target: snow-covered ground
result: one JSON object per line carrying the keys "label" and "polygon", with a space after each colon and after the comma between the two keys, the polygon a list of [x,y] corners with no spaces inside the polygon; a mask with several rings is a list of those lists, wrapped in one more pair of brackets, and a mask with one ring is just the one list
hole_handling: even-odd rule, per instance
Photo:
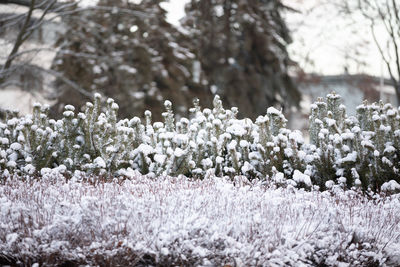
{"label": "snow-covered ground", "polygon": [[15,263],[19,260],[28,266],[35,263],[53,265],[64,263],[114,266],[151,265],[165,266],[171,264],[198,266],[221,266],[225,264],[240,266],[317,266],[400,266],[400,195],[365,197],[351,190],[343,191],[339,188],[324,192],[309,192],[292,188],[279,188],[263,183],[237,179],[235,183],[221,178],[213,178],[202,180],[190,180],[184,177],[151,179],[138,175],[132,175],[131,179],[102,182],[81,181],[75,177],[67,181],[54,171],[48,171],[40,180],[32,178],[2,180],[0,187],[0,264]]}

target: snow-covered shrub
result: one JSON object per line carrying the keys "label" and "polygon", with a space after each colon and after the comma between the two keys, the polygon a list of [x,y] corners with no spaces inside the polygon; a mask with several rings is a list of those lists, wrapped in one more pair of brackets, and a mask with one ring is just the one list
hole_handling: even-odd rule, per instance
{"label": "snow-covered shrub", "polygon": [[399,167],[399,139],[400,135],[399,126],[400,119],[398,109],[394,108],[389,104],[385,105],[381,102],[370,105],[366,102],[357,107],[357,117],[347,116],[344,106],[340,104],[340,96],[333,93],[327,96],[327,104],[320,99],[311,107],[310,126],[310,140],[311,144],[307,153],[313,157],[308,168],[315,182],[323,188],[328,181],[333,180],[348,187],[360,186],[365,190],[369,188],[379,190],[382,184],[390,180],[400,181]]}
{"label": "snow-covered shrub", "polygon": [[95,95],[94,104],[87,103],[83,112],[76,112],[74,106],[66,105],[62,120],[53,120],[48,117],[48,106],[34,105],[33,114],[21,118],[13,117],[0,125],[2,168],[12,172],[33,174],[43,168],[52,168],[63,164],[69,172],[78,170],[96,174],[114,174],[128,168],[139,170],[142,174],[167,175],[177,175],[182,174],[192,177],[202,177],[213,174],[230,176],[245,175],[251,178],[257,177],[262,178],[272,174],[274,169],[281,171],[292,172],[292,165],[297,164],[301,168],[297,155],[303,141],[298,137],[299,133],[293,135],[285,126],[286,120],[280,111],[270,107],[265,116],[260,116],[254,124],[250,119],[237,120],[238,108],[224,109],[219,97],[215,96],[213,109],[201,109],[198,100],[195,100],[191,119],[183,118],[175,122],[171,101],[165,101],[164,121],[152,123],[152,113],[146,110],[144,124],[139,117],[117,120],[118,105],[111,99],[106,100],[106,106],[102,108],[100,95]]}
{"label": "snow-covered shrub", "polygon": [[[159,266],[368,266],[399,266],[400,262],[400,202],[398,196],[385,197],[375,194],[364,196],[353,191],[340,189],[330,192],[311,192],[289,188],[266,187],[261,181],[242,186],[226,179],[213,177],[203,180],[190,180],[183,177],[163,177],[152,179],[130,172],[131,179],[116,179],[112,182],[91,183],[74,176],[68,182],[63,176],[52,171],[45,171],[41,180],[21,181],[21,177],[12,177],[0,184],[0,265],[19,266]],[[299,179],[307,178],[296,171]]]}
{"label": "snow-covered shrub", "polygon": [[171,101],[165,101],[165,112],[161,114],[164,122],[152,122],[152,112],[145,111],[143,122],[139,117],[117,120],[118,106],[112,99],[108,99],[104,106],[100,95],[95,95],[94,103],[87,103],[81,112],[77,112],[73,106],[67,104],[61,120],[55,120],[48,117],[48,107],[37,104],[33,109],[33,114],[22,117],[10,113],[4,123],[0,123],[0,167],[7,173],[32,174],[38,173],[42,168],[52,168],[61,166],[71,173],[77,170],[96,175],[112,175],[121,174],[130,169],[152,176],[168,175],[175,176],[182,174],[189,177],[202,178],[212,175],[233,177],[243,175],[250,179],[254,178],[279,180],[282,185],[288,184],[308,188],[317,184],[322,190],[336,183],[346,188],[357,187],[364,189],[380,190],[381,184],[393,180],[399,183],[399,156],[400,134],[399,125],[400,119],[398,110],[390,105],[381,103],[369,105],[365,103],[357,107],[357,117],[347,115],[339,95],[329,94],[325,103],[322,98],[311,106],[310,125],[310,144],[306,144],[300,131],[286,129],[286,119],[280,111],[272,107],[268,108],[266,114],[257,118],[255,122],[249,119],[237,119],[238,108],[225,109],[219,97],[215,97],[212,109],[201,108],[198,100],[194,101],[190,118],[175,119]]}

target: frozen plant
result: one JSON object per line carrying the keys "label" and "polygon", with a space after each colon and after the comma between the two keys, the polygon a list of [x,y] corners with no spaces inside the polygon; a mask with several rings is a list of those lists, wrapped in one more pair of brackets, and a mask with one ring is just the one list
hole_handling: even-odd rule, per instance
{"label": "frozen plant", "polygon": [[389,104],[375,103],[370,105],[365,102],[357,108],[357,117],[348,116],[339,95],[332,93],[327,96],[326,103],[321,97],[311,106],[310,125],[310,144],[306,144],[300,131],[286,129],[286,120],[281,111],[271,107],[254,122],[250,119],[238,119],[238,108],[225,109],[219,96],[215,96],[212,108],[201,108],[198,99],[194,100],[190,118],[176,119],[170,101],[164,103],[163,122],[152,122],[152,111],[146,111],[143,120],[138,117],[130,119],[118,119],[118,106],[112,98],[104,101],[99,94],[94,95],[94,103],[87,102],[81,113],[72,105],[66,105],[61,119],[55,120],[48,117],[49,107],[35,104],[32,114],[20,117],[14,112],[9,112],[5,121],[0,123],[0,168],[7,173],[30,174],[40,173],[41,169],[63,166],[68,174],[78,171],[96,175],[113,176],[131,169],[153,177],[168,175],[173,176],[184,175],[188,177],[203,178],[213,175],[234,177],[243,175],[250,179],[274,179],[278,173],[288,181],[278,179],[282,185],[293,185],[308,188],[316,186],[323,190],[335,183],[343,187],[379,191],[382,185],[392,180],[399,183],[400,155],[399,111]]}

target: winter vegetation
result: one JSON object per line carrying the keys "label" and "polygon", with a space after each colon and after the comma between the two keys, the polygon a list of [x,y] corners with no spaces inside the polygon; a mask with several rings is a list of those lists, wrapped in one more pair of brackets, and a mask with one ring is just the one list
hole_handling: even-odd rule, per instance
{"label": "winter vegetation", "polygon": [[163,122],[153,122],[151,111],[144,112],[144,118],[118,119],[118,106],[111,98],[104,101],[99,93],[78,112],[72,105],[66,105],[61,120],[48,117],[49,107],[36,104],[31,115],[18,116],[17,112],[7,112],[7,117],[0,125],[1,150],[0,207],[0,264],[19,266],[82,266],[168,266],[172,265],[195,266],[300,266],[399,266],[400,260],[399,173],[399,109],[383,103],[363,104],[357,107],[357,117],[347,116],[339,95],[333,93],[311,105],[309,143],[305,141],[301,132],[285,128],[286,120],[281,111],[271,107],[254,121],[250,119],[237,119],[238,108],[225,109],[219,97],[215,96],[213,108],[201,108],[198,100],[194,100],[190,118],[179,118],[174,115],[171,101],[164,102]]}
{"label": "winter vegetation", "polygon": [[291,186],[284,188],[258,181],[246,184],[239,180],[233,182],[224,178],[191,179],[181,176],[175,178],[162,176],[154,179],[133,172],[127,173],[125,178],[117,178],[110,182],[86,179],[78,174],[68,180],[56,170],[43,172],[41,179],[14,176],[2,181],[0,187],[0,264],[18,266],[218,266],[398,266],[400,261],[400,216],[398,212],[400,205],[399,195],[384,196],[374,195],[368,197],[352,190],[344,190],[339,186],[335,186],[329,191],[320,192],[295,189]]}
{"label": "winter vegetation", "polygon": [[[282,13],[291,10],[278,0],[258,1],[198,0],[188,1],[181,25],[172,25],[168,23],[163,5],[170,1],[160,0],[93,0],[88,1],[74,0],[69,1],[53,0],[0,0],[0,5],[6,12],[0,14],[0,89],[17,85],[31,94],[40,93],[52,102],[50,114],[60,116],[66,103],[79,107],[90,101],[94,92],[113,98],[120,106],[119,113],[124,117],[142,113],[148,109],[152,109],[154,118],[159,121],[163,103],[167,98],[175,104],[175,113],[188,117],[192,99],[198,97],[205,106],[212,105],[213,95],[218,93],[226,105],[239,107],[244,117],[254,118],[264,112],[265,107],[277,104],[289,107],[299,102],[300,94],[289,74],[289,68],[294,65],[285,48],[292,41]],[[13,5],[24,6],[26,11],[13,15]],[[51,39],[44,43],[37,36]]]}
{"label": "winter vegetation", "polygon": [[[289,129],[285,116],[300,109],[301,94],[294,79],[305,74],[287,51],[291,39],[284,15],[295,11],[282,0],[255,1],[241,0],[189,0],[185,6],[185,15],[178,25],[172,25],[166,20],[165,0],[100,0],[96,1],[18,0],[0,0],[5,11],[0,14],[0,89],[20,88],[31,93],[43,94],[52,105],[34,104],[31,114],[21,116],[17,112],[0,109],[0,265],[19,266],[363,266],[400,266],[400,109],[390,104],[365,102],[357,107],[355,116],[349,116],[338,94],[332,93],[310,105],[309,132]],[[396,1],[369,1],[354,7],[346,0],[340,12],[344,16],[362,16],[370,20],[372,34],[398,94],[400,69],[398,52],[399,20]],[[390,37],[388,42],[379,41],[374,31],[384,24]]]}
{"label": "winter vegetation", "polygon": [[61,120],[49,118],[49,107],[36,104],[31,115],[19,117],[17,112],[7,112],[7,117],[0,125],[1,150],[0,207],[0,264],[18,266],[172,266],[264,266],[399,266],[400,260],[399,173],[399,110],[385,103],[363,104],[357,107],[357,117],[348,117],[338,95],[333,93],[311,105],[310,142],[305,142],[301,132],[285,128],[286,120],[280,111],[272,107],[254,122],[248,118],[239,120],[237,108],[225,109],[219,97],[215,96],[213,109],[201,108],[198,100],[194,101],[191,118],[177,118],[172,111],[172,103],[165,100],[164,122],[153,122],[151,111],[144,112],[144,118],[118,119],[118,106],[111,98],[104,101],[99,94],[79,112],[71,105],[66,105]]}
{"label": "winter vegetation", "polygon": [[225,109],[219,97],[215,96],[213,109],[201,108],[199,102],[195,99],[191,118],[175,118],[170,101],[165,101],[165,110],[162,114],[164,122],[152,122],[152,113],[146,110],[144,122],[139,117],[117,120],[118,105],[109,98],[103,107],[101,96],[96,94],[94,103],[87,103],[81,112],[75,112],[75,107],[67,104],[62,119],[56,120],[48,118],[48,106],[35,105],[32,115],[20,117],[9,111],[6,121],[0,124],[1,150],[0,164],[4,177],[15,174],[22,175],[36,175],[53,168],[63,170],[67,176],[78,173],[108,177],[123,176],[133,170],[150,177],[183,175],[198,179],[206,179],[211,176],[230,177],[244,175],[247,179],[272,180],[283,186],[326,189],[337,183],[347,189],[360,188],[364,191],[400,191],[399,168],[400,117],[398,109],[388,104],[362,104],[357,109],[357,117],[347,116],[339,95],[333,93],[327,96],[326,103],[321,99],[311,106],[310,127],[310,143],[306,143],[300,131],[285,129],[286,119],[279,110],[269,107],[266,115],[258,117],[255,122],[249,119],[237,120],[238,108]]}

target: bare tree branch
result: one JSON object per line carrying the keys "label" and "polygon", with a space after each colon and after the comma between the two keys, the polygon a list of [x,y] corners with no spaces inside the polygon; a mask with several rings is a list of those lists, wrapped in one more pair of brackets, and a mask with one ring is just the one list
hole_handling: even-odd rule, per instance
{"label": "bare tree branch", "polygon": [[[9,21],[12,22],[18,21],[25,17],[25,14],[11,14],[2,18],[0,18],[0,23],[5,23]],[[6,25],[2,24],[0,24],[4,27]]]}
{"label": "bare tree branch", "polygon": [[[390,40],[394,47],[394,53],[396,58],[394,62],[396,66],[397,70],[398,77],[400,78],[400,60],[398,48],[397,39],[394,32],[394,28],[392,20],[392,11],[390,7],[390,5],[388,1],[386,1],[386,12],[384,13],[380,7],[378,5],[377,0],[375,0],[375,2],[377,6],[378,13],[380,17],[381,21],[385,27],[385,28],[391,39],[392,40]],[[389,48],[388,51],[390,50]],[[390,52],[389,55],[390,57]]]}
{"label": "bare tree branch", "polygon": [[[31,4],[31,0],[0,0],[0,4],[13,4],[28,7],[30,8]],[[48,3],[48,0],[37,0],[34,9],[41,9],[45,8],[46,4],[47,1]],[[53,7],[56,8],[57,8],[64,5],[66,3],[59,3],[56,1],[54,2],[56,2]]]}
{"label": "bare tree branch", "polygon": [[[389,18],[389,30],[390,28],[389,34],[391,38],[391,42],[393,43],[395,56],[396,57],[395,62],[397,69],[397,73],[400,80],[400,61],[399,50],[398,41],[396,37],[395,29],[393,28],[395,27],[394,25],[392,13],[390,7],[390,5],[387,0],[387,11]],[[395,15],[398,16],[398,15],[399,14]]]}
{"label": "bare tree branch", "polygon": [[60,79],[62,81],[66,84],[71,88],[77,91],[83,95],[88,97],[92,97],[94,95],[78,85],[78,84],[71,80],[67,78],[61,73],[51,69],[47,69],[37,66],[32,66],[35,68],[44,72],[48,73],[53,76]]}
{"label": "bare tree branch", "polygon": [[[103,55],[95,55],[88,53],[79,53],[67,50],[63,50],[62,45],[57,48],[44,47],[40,47],[32,49],[21,49],[22,45],[30,38],[35,31],[41,28],[43,24],[54,20],[58,18],[78,14],[89,11],[115,12],[127,14],[138,17],[147,18],[151,16],[143,12],[125,8],[110,6],[97,6],[79,7],[77,1],[65,2],[60,2],[56,0],[0,0],[0,4],[15,4],[29,7],[25,14],[9,15],[0,19],[0,27],[3,28],[22,24],[17,33],[11,51],[6,57],[5,63],[0,68],[0,83],[3,87],[12,83],[15,85],[17,81],[7,80],[6,78],[16,72],[19,68],[25,64],[15,63],[17,58],[24,56],[24,62],[30,62],[36,54],[42,51],[57,51],[60,55],[67,54],[76,57],[84,57],[92,59],[101,59]],[[83,88],[75,82],[67,78],[61,73],[54,70],[48,69],[35,65],[30,65],[32,68],[48,74],[56,78],[65,84],[70,88],[78,92],[83,96],[92,97],[92,93]],[[33,12],[38,9],[42,12],[38,17],[34,17]],[[75,16],[80,20],[84,17]],[[81,23],[86,26],[87,21]],[[129,53],[127,50],[121,53]],[[25,57],[29,54],[29,58]]]}
{"label": "bare tree branch", "polygon": [[30,21],[35,4],[35,0],[31,0],[31,4],[30,5],[29,10],[25,19],[24,24],[21,29],[18,35],[13,48],[9,55],[9,56],[3,67],[2,71],[6,70],[10,67],[13,60],[13,55],[17,53],[20,47],[24,41],[24,36],[30,22]]}
{"label": "bare tree branch", "polygon": [[[3,81],[5,72],[11,65],[14,59],[18,56],[18,52],[23,43],[31,36],[33,32],[42,26],[45,17],[49,12],[54,11],[61,11],[76,4],[74,3],[68,3],[58,6],[55,10],[54,8],[58,0],[41,0],[37,6],[36,4],[36,0],[29,0],[30,2],[29,10],[25,16],[24,23],[21,28],[14,43],[13,49],[11,51],[0,73],[0,81]],[[29,25],[32,23],[32,12],[37,8],[42,8],[42,13],[40,17],[36,21],[33,25]]]}
{"label": "bare tree branch", "polygon": [[[96,10],[112,12],[116,12],[128,14],[139,17],[143,18],[147,18],[150,17],[150,14],[130,9],[117,7],[107,6],[90,6],[86,7],[79,7],[66,11],[64,11],[59,14],[54,15],[53,17],[48,20],[52,20],[58,17],[70,15],[74,14],[91,10]],[[54,12],[57,13],[59,12]]]}
{"label": "bare tree branch", "polygon": [[393,10],[394,8],[394,14],[396,19],[397,31],[398,38],[400,38],[400,16],[399,11],[400,11],[395,0],[392,0]]}
{"label": "bare tree branch", "polygon": [[385,63],[387,67],[389,74],[393,82],[396,83],[396,79],[392,72],[389,59],[387,59],[385,54],[380,44],[380,43],[377,38],[375,33],[374,24],[371,24],[371,32],[375,43],[381,55],[382,59]]}

